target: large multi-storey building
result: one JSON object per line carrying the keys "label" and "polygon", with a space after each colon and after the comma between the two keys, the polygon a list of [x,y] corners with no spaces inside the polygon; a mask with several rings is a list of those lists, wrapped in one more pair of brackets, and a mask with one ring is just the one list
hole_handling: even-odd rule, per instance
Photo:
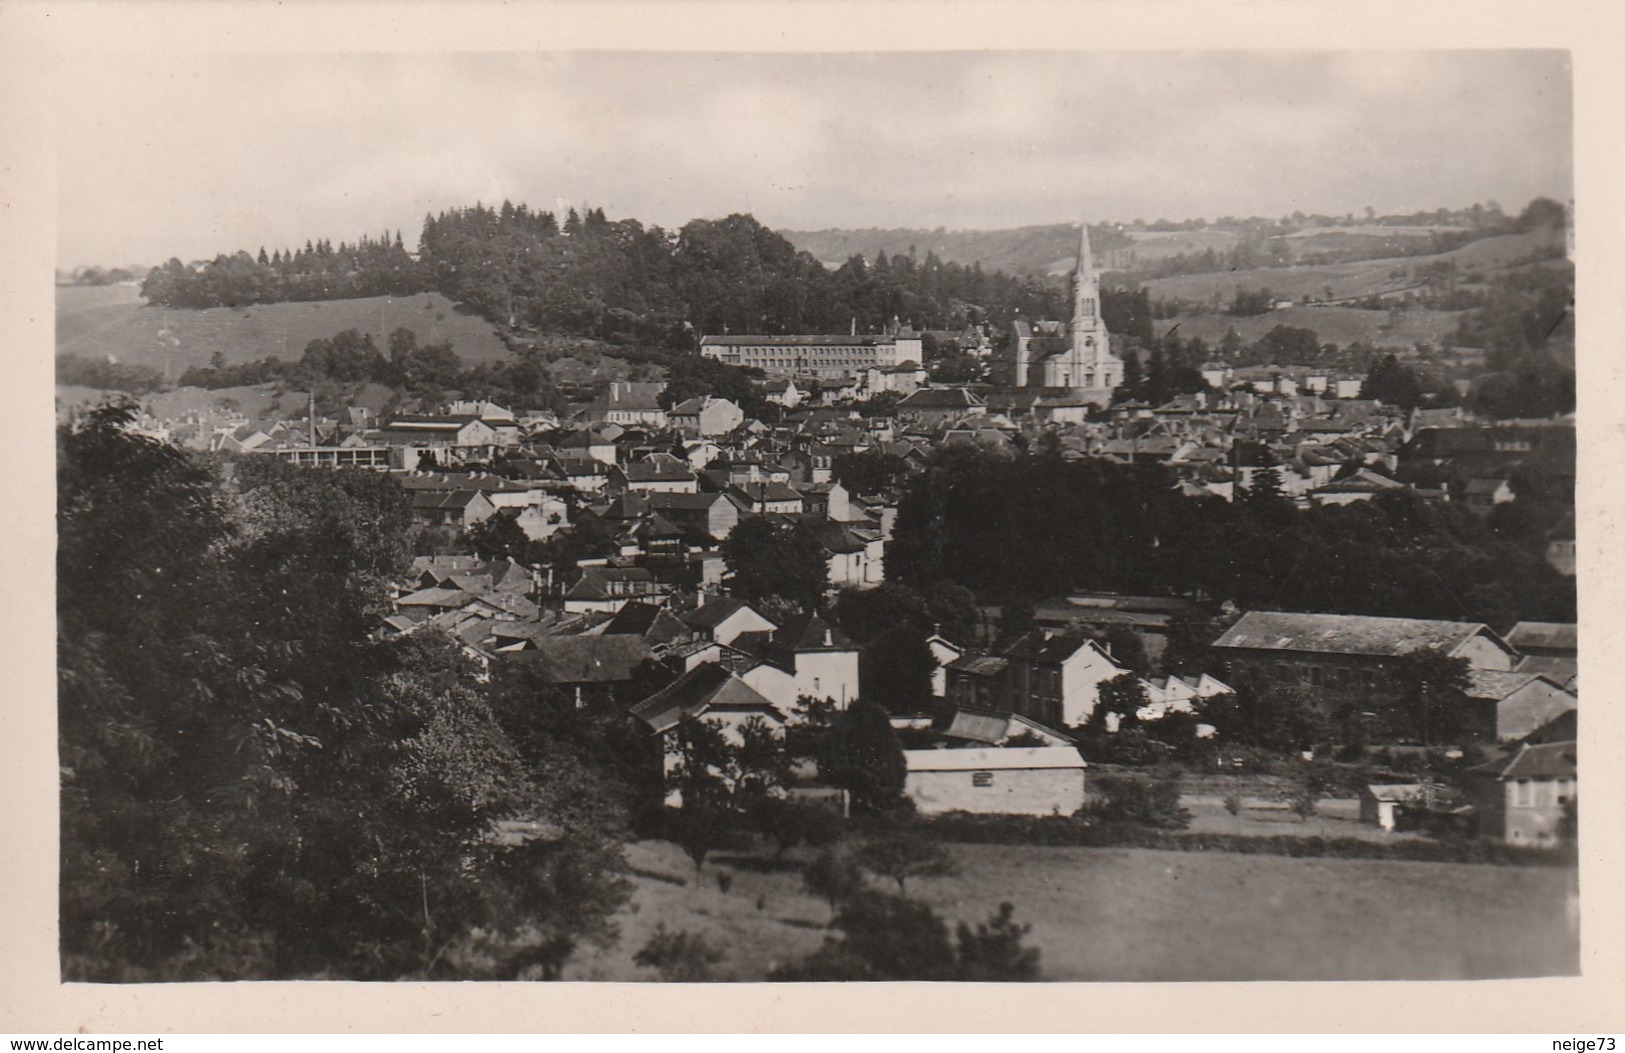
{"label": "large multi-storey building", "polygon": [[863,375],[870,368],[891,369],[908,362],[923,363],[923,334],[908,327],[892,325],[883,334],[819,335],[724,335],[703,337],[700,344],[700,354],[732,365],[758,368],[773,374],[835,380]]}

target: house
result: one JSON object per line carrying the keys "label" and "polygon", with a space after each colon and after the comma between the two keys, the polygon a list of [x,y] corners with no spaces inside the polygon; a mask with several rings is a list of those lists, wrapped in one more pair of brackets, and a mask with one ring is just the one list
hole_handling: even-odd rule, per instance
{"label": "house", "polygon": [[724,645],[732,644],[742,632],[773,632],[779,627],[744,601],[734,597],[718,597],[681,616],[681,620],[698,635]]}
{"label": "house", "polygon": [[689,627],[664,607],[641,601],[629,601],[608,621],[588,631],[603,636],[623,635],[640,637],[651,646],[662,646],[689,640],[693,634]]}
{"label": "house", "polygon": [[1514,845],[1552,846],[1562,839],[1566,816],[1577,795],[1577,742],[1572,740],[1522,745],[1493,761],[1467,771],[1465,781],[1477,813],[1479,836]]}
{"label": "house", "polygon": [[613,701],[617,692],[632,684],[644,663],[654,659],[654,653],[643,637],[627,634],[611,635],[552,635],[533,638],[529,647],[501,654],[501,660],[530,666],[549,682],[573,693],[577,706]]}
{"label": "house", "polygon": [[1138,711],[1137,716],[1142,720],[1155,720],[1170,712],[1194,713],[1196,701],[1233,693],[1233,688],[1207,673],[1196,676],[1173,675],[1146,679],[1141,682],[1146,689],[1147,705]]}
{"label": "house", "polygon": [[553,437],[552,444],[559,458],[594,460],[607,468],[617,463],[617,447],[615,441],[602,431],[595,429],[584,429]]}
{"label": "house", "polygon": [[[705,663],[688,670],[666,687],[631,707],[630,716],[650,732],[662,737],[675,730],[685,717],[701,720],[716,725],[731,744],[742,744],[744,726],[755,719],[780,735],[787,723],[786,714],[720,663]],[[663,765],[668,774],[679,758],[664,750]],[[668,797],[668,804],[679,799],[674,795]]]}
{"label": "house", "polygon": [[687,466],[674,458],[668,457],[609,467],[606,484],[608,490],[619,492],[694,494],[699,491],[698,476]]}
{"label": "house", "polygon": [[379,433],[380,442],[390,446],[432,451],[453,460],[489,460],[506,441],[497,430],[478,416],[464,415],[406,415],[394,417],[384,424]]}
{"label": "house", "polygon": [[1128,671],[1118,665],[1094,642],[1077,636],[1058,634],[1042,629],[1036,629],[1021,637],[1004,652],[1007,662],[1007,700],[1014,711],[1054,728],[1076,727],[1085,723],[1095,708],[1100,684]]}
{"label": "house", "polygon": [[996,655],[978,654],[967,654],[949,663],[940,670],[944,675],[946,699],[955,707],[967,709],[1009,711],[1007,691],[1009,660]]}
{"label": "house", "polygon": [[986,415],[987,409],[985,400],[967,388],[959,387],[936,388],[936,387],[918,389],[897,403],[896,411],[899,418],[923,422],[943,421],[962,417]]}
{"label": "house", "polygon": [[727,399],[708,395],[687,399],[673,406],[667,413],[669,425],[674,429],[686,435],[703,437],[723,435],[733,431],[744,423],[745,415],[738,405]]}
{"label": "house", "polygon": [[903,750],[907,771],[904,791],[921,814],[956,812],[989,814],[1072,815],[1085,803],[1085,762],[1076,749],[1067,745],[1042,747]]}
{"label": "house", "polygon": [[419,490],[411,494],[412,514],[415,522],[429,526],[448,526],[465,530],[495,514],[495,506],[484,493],[476,490]]}
{"label": "house", "polygon": [[1501,478],[1475,478],[1469,480],[1464,489],[1464,504],[1471,511],[1478,515],[1487,515],[1494,507],[1514,501],[1515,495],[1507,479]]}
{"label": "house", "polygon": [[1522,654],[1528,656],[1578,659],[1578,626],[1573,623],[1519,622],[1507,634],[1506,640]]}
{"label": "house", "polygon": [[623,426],[644,426],[660,429],[667,427],[667,416],[656,400],[666,386],[664,382],[644,382],[612,381],[603,399],[593,404],[588,413],[589,419],[605,421]]}
{"label": "house", "polygon": [[746,482],[731,485],[726,492],[737,501],[745,511],[759,515],[766,514],[799,515],[804,512],[804,502],[801,493],[782,482]]}
{"label": "house", "polygon": [[586,566],[582,568],[580,578],[564,593],[564,611],[575,613],[598,611],[612,614],[618,612],[625,603],[632,599],[651,600],[669,595],[673,590],[671,586],[656,579],[649,569],[641,567]]}
{"label": "house", "polygon": [[809,524],[808,528],[826,552],[828,578],[832,587],[851,586],[867,588],[881,584],[884,580],[884,538],[878,532],[853,525],[828,520]]}
{"label": "house", "polygon": [[1323,704],[1343,703],[1372,708],[1398,701],[1400,658],[1418,650],[1435,649],[1449,656],[1466,658],[1473,669],[1510,671],[1521,656],[1510,644],[1482,623],[1346,615],[1249,611],[1213,643],[1214,650],[1227,662],[1232,682],[1241,677],[1258,684],[1309,691]]}
{"label": "house", "polygon": [[769,653],[793,672],[795,698],[803,696],[834,701],[838,709],[844,709],[859,697],[859,647],[842,632],[814,614],[800,614],[791,618],[774,634]]}
{"label": "house", "polygon": [[1488,736],[1503,742],[1524,737],[1565,712],[1577,707],[1577,698],[1554,678],[1538,673],[1512,671],[1506,672],[1474,669],[1470,673],[1465,696],[1483,707],[1479,722]]}
{"label": "house", "polygon": [[807,393],[797,386],[792,378],[767,379],[761,386],[764,400],[792,410],[807,398]]}
{"label": "house", "polygon": [[729,535],[740,520],[742,511],[738,501],[721,493],[670,493],[657,491],[648,495],[648,506],[651,511],[662,516],[684,531],[691,540],[706,541],[721,541]]}
{"label": "house", "polygon": [[937,664],[932,674],[932,694],[940,699],[947,697],[947,684],[946,667],[964,655],[965,649],[942,637],[934,628],[932,635],[927,638],[926,644]]}

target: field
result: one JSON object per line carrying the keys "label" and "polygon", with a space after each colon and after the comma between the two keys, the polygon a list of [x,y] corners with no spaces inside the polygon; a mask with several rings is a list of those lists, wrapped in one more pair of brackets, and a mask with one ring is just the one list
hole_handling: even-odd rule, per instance
{"label": "field", "polygon": [[1335,343],[1341,348],[1360,340],[1374,347],[1410,348],[1418,341],[1426,341],[1438,346],[1453,332],[1460,317],[1460,312],[1413,310],[1396,313],[1331,306],[1309,306],[1245,317],[1216,313],[1188,315],[1154,322],[1157,335],[1162,336],[1178,324],[1180,339],[1202,338],[1210,347],[1216,347],[1233,326],[1245,343],[1255,342],[1275,326],[1282,325],[1313,330],[1321,343]]}
{"label": "field", "polygon": [[[1028,944],[1041,948],[1045,980],[1134,981],[1465,979],[1574,974],[1578,968],[1578,941],[1564,922],[1564,898],[1573,873],[1556,869],[1033,846],[954,845],[962,876],[911,883],[909,893],[930,903],[950,923],[984,921],[1004,899],[1015,904],[1017,919],[1033,924]],[[703,933],[728,953],[714,972],[719,979],[760,980],[771,967],[819,947],[830,908],[801,890],[799,874],[791,869],[765,871],[724,855],[708,861],[699,887],[687,857],[667,842],[633,844],[630,855],[639,875],[633,901],[618,917],[622,937],[612,949],[582,952],[567,973],[568,979],[653,980],[656,975],[631,960],[657,926]],[[715,875],[725,869],[734,875],[730,892],[721,892]]]}
{"label": "field", "polygon": [[189,367],[205,365],[218,349],[231,364],[271,356],[297,360],[311,340],[354,328],[372,333],[382,348],[389,332],[401,326],[414,330],[422,343],[449,339],[465,363],[503,360],[508,353],[490,324],[475,316],[458,313],[449,300],[435,292],[413,296],[275,304],[193,310],[145,306],[133,286],[82,287],[64,286],[57,289],[57,353],[96,358],[111,357],[124,364],[146,365],[167,372],[172,380]]}
{"label": "field", "polygon": [[1275,295],[1294,299],[1328,297],[1334,300],[1397,292],[1417,286],[1420,269],[1441,261],[1453,261],[1462,272],[1472,267],[1484,272],[1513,265],[1539,251],[1563,246],[1563,233],[1547,229],[1521,234],[1502,235],[1481,239],[1449,252],[1433,255],[1389,258],[1340,263],[1215,272],[1155,279],[1144,283],[1153,298],[1168,298],[1210,303],[1215,296],[1227,303],[1238,287],[1249,290],[1269,288]]}
{"label": "field", "polygon": [[[195,387],[182,387],[141,396],[138,401],[147,412],[157,418],[174,420],[230,409],[256,421],[305,416],[307,412],[307,392],[289,388],[277,396],[278,385],[268,384],[259,386],[231,387],[211,390]],[[100,403],[109,393],[102,390],[74,385],[56,385],[56,400],[64,409]],[[393,395],[392,389],[373,383],[358,386],[352,404],[365,407],[377,414]]]}

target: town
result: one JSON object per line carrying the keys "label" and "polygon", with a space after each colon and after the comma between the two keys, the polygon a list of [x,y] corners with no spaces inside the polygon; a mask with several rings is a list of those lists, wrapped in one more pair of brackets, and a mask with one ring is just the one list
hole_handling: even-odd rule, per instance
{"label": "town", "polygon": [[[357,974],[699,979],[1120,978],[996,878],[952,948],[925,891],[974,879],[994,844],[1052,856],[1029,866],[1060,875],[1109,850],[1278,856],[1424,861],[1452,873],[1440,895],[1509,873],[1550,905],[1530,957],[1477,955],[1472,976],[1572,969],[1562,881],[1577,835],[1578,636],[1574,613],[1575,416],[1502,416],[1469,399],[1472,365],[1424,392],[1418,351],[1324,355],[1247,365],[1247,355],[1112,330],[1133,292],[1108,286],[1084,224],[1053,317],[968,318],[956,329],[925,329],[900,316],[842,333],[690,333],[691,351],[540,350],[542,332],[503,300],[488,310],[511,353],[551,377],[579,358],[621,367],[535,399],[461,371],[455,350],[399,327],[380,345],[354,328],[312,341],[294,372],[269,361],[239,376],[224,355],[133,398],[62,403],[64,608],[92,588],[98,609],[71,626],[99,657],[69,658],[64,690],[99,714],[155,689],[234,701],[222,711],[96,717],[65,755],[64,794],[94,794],[116,742],[195,736],[156,755],[252,740],[258,761],[236,775],[279,802],[254,805],[267,851],[284,835],[343,838],[344,824],[306,827],[299,785],[398,796],[380,813],[425,829],[370,860],[346,847],[346,891],[321,910],[370,901],[436,850],[446,922],[418,921],[378,923]],[[172,303],[241,273],[222,260],[152,271],[143,293]],[[250,953],[244,975],[300,975],[332,966],[334,947],[308,942]],[[108,644],[132,633],[178,633],[173,667],[137,688],[94,686],[154,660],[149,637]],[[1430,973],[1369,950],[1329,976],[1391,978]],[[1226,976],[1287,976],[1279,950],[1218,966]],[[167,940],[123,932],[126,974]],[[901,962],[863,941],[894,930],[917,942]],[[737,911],[750,935],[706,935],[706,920]],[[199,656],[213,648],[253,676],[225,678]],[[370,733],[358,738],[355,715],[405,706]],[[513,887],[468,873],[540,867]],[[1314,303],[1283,300],[1267,310],[1313,319]],[[1201,978],[1165,961],[1144,966],[1154,978]],[[200,778],[225,762],[205,755],[179,765]],[[106,593],[107,574],[131,589],[126,610]],[[525,894],[555,897],[553,908],[516,907]],[[263,272],[295,265],[260,252]]]}

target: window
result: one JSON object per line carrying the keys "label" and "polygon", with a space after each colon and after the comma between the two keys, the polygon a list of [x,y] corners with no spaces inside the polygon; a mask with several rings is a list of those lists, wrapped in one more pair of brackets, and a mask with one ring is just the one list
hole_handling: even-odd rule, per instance
{"label": "window", "polygon": [[1514,807],[1528,807],[1532,805],[1532,787],[1528,780],[1520,779],[1514,782],[1512,786],[1511,802]]}
{"label": "window", "polygon": [[1315,686],[1321,686],[1323,682],[1322,668],[1319,666],[1311,666],[1309,670],[1310,678],[1310,682]]}
{"label": "window", "polygon": [[974,788],[991,788],[993,785],[993,772],[981,771],[973,773],[972,783]]}

